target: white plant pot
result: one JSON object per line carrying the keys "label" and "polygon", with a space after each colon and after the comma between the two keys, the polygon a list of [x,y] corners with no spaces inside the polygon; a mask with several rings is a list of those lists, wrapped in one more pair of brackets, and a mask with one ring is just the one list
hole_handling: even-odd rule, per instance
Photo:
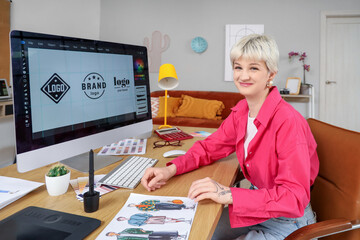
{"label": "white plant pot", "polygon": [[54,177],[50,177],[45,174],[45,181],[47,190],[50,196],[56,196],[61,195],[67,192],[68,187],[70,182],[70,176],[71,172],[70,171],[66,174],[61,176]]}

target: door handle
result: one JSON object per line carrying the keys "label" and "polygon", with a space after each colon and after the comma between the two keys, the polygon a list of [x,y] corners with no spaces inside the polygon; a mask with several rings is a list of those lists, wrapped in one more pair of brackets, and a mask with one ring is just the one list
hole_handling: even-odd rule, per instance
{"label": "door handle", "polygon": [[324,82],[327,84],[331,84],[335,83],[336,85],[336,81],[328,81]]}

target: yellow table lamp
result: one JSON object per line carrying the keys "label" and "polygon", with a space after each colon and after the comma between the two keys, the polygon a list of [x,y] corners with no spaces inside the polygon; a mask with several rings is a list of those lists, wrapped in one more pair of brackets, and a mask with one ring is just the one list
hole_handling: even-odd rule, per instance
{"label": "yellow table lamp", "polygon": [[165,90],[165,102],[164,121],[164,125],[159,126],[159,129],[164,128],[170,128],[173,126],[167,125],[167,90],[175,89],[178,85],[178,78],[176,73],[175,68],[172,64],[164,64],[160,66],[159,72],[158,85],[161,89]]}

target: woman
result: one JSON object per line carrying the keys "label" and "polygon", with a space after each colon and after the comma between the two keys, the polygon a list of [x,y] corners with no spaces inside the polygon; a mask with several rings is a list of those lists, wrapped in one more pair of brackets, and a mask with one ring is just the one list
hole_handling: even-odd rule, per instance
{"label": "woman", "polygon": [[190,187],[188,197],[198,202],[204,199],[209,199],[222,204],[228,204],[228,211],[224,211],[212,239],[283,239],[293,231],[316,221],[310,206],[310,186],[314,183],[319,167],[319,163],[316,151],[316,144],[306,120],[290,105],[282,99],[276,87],[272,87],[273,80],[277,73],[277,66],[279,54],[275,41],[267,36],[254,34],[243,38],[232,48],[230,56],[233,68],[234,83],[241,94],[245,96],[245,100],[240,101],[232,110],[232,112],[215,133],[204,140],[196,142],[186,154],[175,159],[163,168],[151,168],[147,170],[142,180],[142,184],[148,191],[152,191],[162,186],[173,176],[187,172],[225,157],[235,151],[244,176],[252,183],[251,189],[234,188],[224,186],[208,178],[197,180]]}

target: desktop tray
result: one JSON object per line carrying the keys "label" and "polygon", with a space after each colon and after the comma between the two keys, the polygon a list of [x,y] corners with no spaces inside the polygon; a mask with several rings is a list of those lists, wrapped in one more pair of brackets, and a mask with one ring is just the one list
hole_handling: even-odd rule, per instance
{"label": "desktop tray", "polygon": [[101,221],[97,219],[56,211],[32,206],[30,206],[0,221],[0,239],[5,239],[10,240],[14,239],[19,240],[31,239],[42,240],[58,240],[62,239],[71,240],[76,240],[84,238],[98,227],[100,226]]}

